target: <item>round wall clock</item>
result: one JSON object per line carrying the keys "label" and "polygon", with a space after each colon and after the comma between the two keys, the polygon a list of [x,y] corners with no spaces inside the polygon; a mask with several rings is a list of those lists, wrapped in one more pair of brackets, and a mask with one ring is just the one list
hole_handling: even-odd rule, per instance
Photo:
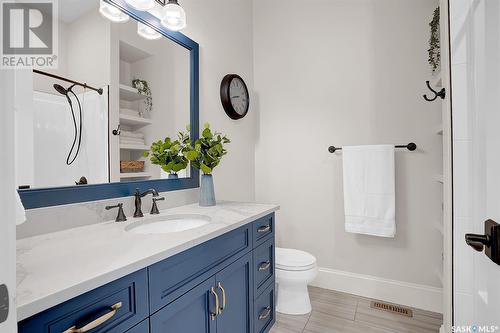
{"label": "round wall clock", "polygon": [[249,96],[248,89],[243,79],[239,76],[235,74],[227,74],[223,79],[221,83],[220,91],[221,99],[222,104],[227,115],[232,119],[237,120],[245,117],[248,112],[249,108]]}

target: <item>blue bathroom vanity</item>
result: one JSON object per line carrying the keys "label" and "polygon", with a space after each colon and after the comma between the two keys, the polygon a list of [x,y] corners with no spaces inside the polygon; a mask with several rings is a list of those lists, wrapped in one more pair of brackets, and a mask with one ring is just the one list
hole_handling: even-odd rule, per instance
{"label": "blue bathroom vanity", "polygon": [[[38,274],[40,289],[47,288],[43,295],[35,296],[36,282],[18,283],[19,329],[19,333],[77,333],[81,332],[102,333],[168,333],[178,332],[187,333],[259,333],[268,332],[275,322],[274,269],[275,206],[260,207],[255,204],[246,204],[246,214],[238,214],[230,204],[222,205],[202,211],[213,219],[210,224],[197,230],[186,231],[177,234],[177,243],[168,241],[176,238],[172,235],[132,235],[126,231],[126,227],[140,222],[132,221],[121,224],[112,222],[85,227],[78,232],[92,231],[88,238],[101,237],[109,239],[109,246],[91,250],[96,244],[86,244],[85,237],[57,263],[46,257],[47,264],[54,267]],[[18,246],[18,253],[29,248],[32,253],[19,257],[18,275],[32,271],[31,257],[40,255],[48,251],[59,251],[54,243],[41,245],[41,239],[52,243],[56,239],[66,239],[65,247],[76,234],[73,229],[47,236],[39,236],[35,239],[21,240]],[[106,251],[111,252],[109,258],[118,258],[120,251],[114,246],[121,246],[122,242],[128,242],[130,247],[121,254],[131,260],[122,260],[111,269],[105,263]],[[88,280],[85,267],[76,268],[64,265],[64,260],[73,260],[74,265],[88,265],[77,260],[89,250]],[[118,272],[124,272],[141,266],[145,266],[97,287],[100,281],[105,281],[117,276]],[[95,252],[102,253],[93,265],[91,254]],[[179,210],[201,210],[196,204]],[[126,239],[113,240],[120,231]],[[165,251],[158,252],[158,246],[164,242]],[[49,272],[57,266],[61,267],[60,272]],[[108,270],[99,275],[98,267]],[[87,291],[73,297],[78,291],[87,289]],[[64,302],[47,306],[66,298]],[[178,209],[173,211],[161,214],[178,213]],[[84,276],[80,279],[76,278],[79,272]],[[40,312],[31,314],[37,309],[45,309]],[[256,215],[250,210],[262,212]],[[64,279],[66,271],[69,281]],[[130,243],[134,236],[136,242]]]}

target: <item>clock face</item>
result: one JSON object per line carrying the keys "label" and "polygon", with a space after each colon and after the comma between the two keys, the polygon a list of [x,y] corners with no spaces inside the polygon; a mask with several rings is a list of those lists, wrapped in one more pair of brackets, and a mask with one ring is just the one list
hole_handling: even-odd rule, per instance
{"label": "clock face", "polygon": [[231,81],[229,88],[229,95],[231,102],[232,107],[237,114],[242,116],[245,115],[248,110],[249,100],[247,88],[245,84],[241,78],[237,77]]}
{"label": "clock face", "polygon": [[250,103],[248,90],[246,85],[244,81],[241,77],[236,74],[227,74],[223,79],[221,83],[220,92],[221,101],[224,109],[226,113],[231,119],[236,120],[240,119],[246,116],[248,112]]}

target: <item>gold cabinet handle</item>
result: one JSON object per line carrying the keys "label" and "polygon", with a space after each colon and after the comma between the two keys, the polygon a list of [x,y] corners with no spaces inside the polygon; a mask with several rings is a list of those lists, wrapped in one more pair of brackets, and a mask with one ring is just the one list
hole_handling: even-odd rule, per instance
{"label": "gold cabinet handle", "polygon": [[266,320],[270,315],[272,311],[271,307],[266,307],[259,315],[258,319],[261,320]]}
{"label": "gold cabinet handle", "polygon": [[221,282],[218,283],[218,287],[222,292],[222,306],[220,308],[220,313],[221,315],[226,306],[226,293],[224,288],[221,283]]}
{"label": "gold cabinet handle", "polygon": [[268,270],[271,266],[271,262],[269,261],[265,262],[264,262],[259,265],[258,270],[259,271],[261,272],[264,271]]}
{"label": "gold cabinet handle", "polygon": [[265,233],[270,231],[271,230],[271,226],[270,225],[266,225],[266,226],[259,227],[257,230],[258,233]]}
{"label": "gold cabinet handle", "polygon": [[210,291],[213,296],[214,294],[215,300],[215,312],[210,313],[212,321],[213,320],[216,320],[216,317],[220,314],[219,303],[219,298],[217,293],[216,292],[214,287],[211,287]]}
{"label": "gold cabinet handle", "polygon": [[111,311],[98,318],[86,325],[80,328],[78,328],[74,326],[64,331],[63,333],[84,333],[94,329],[95,328],[103,324],[112,318],[116,313],[122,306],[122,302],[120,302],[115,304],[111,307]]}

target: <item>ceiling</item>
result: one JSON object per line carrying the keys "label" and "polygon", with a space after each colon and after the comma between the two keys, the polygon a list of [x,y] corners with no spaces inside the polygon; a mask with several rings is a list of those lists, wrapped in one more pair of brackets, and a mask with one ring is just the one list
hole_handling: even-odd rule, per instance
{"label": "ceiling", "polygon": [[59,6],[58,11],[59,9],[59,16],[60,20],[66,23],[71,23],[92,10],[98,10],[99,6],[99,0],[59,0],[58,2]]}

